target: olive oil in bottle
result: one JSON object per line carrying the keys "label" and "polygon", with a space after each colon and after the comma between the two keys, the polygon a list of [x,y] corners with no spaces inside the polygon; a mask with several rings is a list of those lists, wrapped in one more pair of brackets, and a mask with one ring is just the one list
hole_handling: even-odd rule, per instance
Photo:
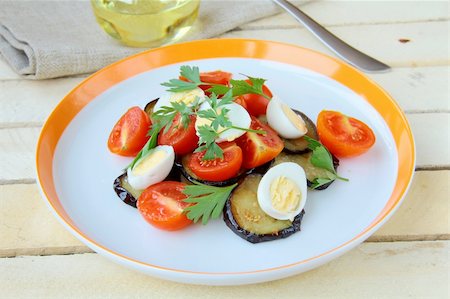
{"label": "olive oil in bottle", "polygon": [[155,47],[175,41],[188,32],[197,17],[199,8],[200,0],[91,0],[91,2],[97,21],[104,30],[111,36],[126,45],[136,47]]}

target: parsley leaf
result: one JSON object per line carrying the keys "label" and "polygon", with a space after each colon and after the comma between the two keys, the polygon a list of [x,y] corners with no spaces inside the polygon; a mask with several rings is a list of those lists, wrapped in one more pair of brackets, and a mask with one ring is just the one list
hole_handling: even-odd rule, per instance
{"label": "parsley leaf", "polygon": [[144,157],[149,153],[151,149],[155,148],[157,145],[158,134],[161,128],[157,123],[155,125],[154,123],[148,134],[149,137],[150,135],[150,138],[130,164],[126,169],[130,168],[131,170],[137,164],[140,159]]}
{"label": "parsley leaf", "polygon": [[210,186],[199,183],[195,183],[195,185],[189,185],[185,186],[183,193],[189,197],[184,200],[184,202],[193,203],[195,204],[184,209],[186,213],[187,218],[194,221],[195,223],[202,219],[202,224],[206,225],[210,219],[217,219],[220,215],[224,207],[224,206],[232,191],[237,185],[237,184],[225,187],[218,187]]}
{"label": "parsley leaf", "polygon": [[196,88],[201,85],[208,85],[218,89],[216,90],[221,92],[220,93],[216,92],[216,94],[223,94],[227,92],[229,88],[227,86],[218,84],[203,82],[201,81],[200,76],[199,68],[195,66],[193,67],[185,65],[180,67],[180,75],[188,81],[183,80],[179,79],[172,79],[167,82],[162,83],[161,85],[170,88],[166,91],[175,92],[179,92],[191,90]]}
{"label": "parsley leaf", "polygon": [[212,85],[212,87],[207,90],[208,92],[218,94],[216,95],[221,95],[225,94],[231,90],[231,87],[230,87],[223,85]]}
{"label": "parsley leaf", "polygon": [[180,75],[192,82],[194,83],[201,84],[199,68],[196,66],[192,67],[185,65],[180,67]]}
{"label": "parsley leaf", "polygon": [[308,143],[308,148],[312,150],[312,154],[310,160],[313,165],[320,168],[327,170],[330,174],[330,176],[326,178],[318,178],[314,179],[312,186],[313,189],[317,188],[334,180],[339,179],[344,181],[348,181],[348,179],[339,176],[334,168],[333,159],[330,152],[318,141],[307,136],[302,136]]}
{"label": "parsley leaf", "polygon": [[313,154],[311,157],[311,163],[317,167],[328,170],[329,171],[333,173],[335,173],[335,171],[332,158],[330,154],[326,148],[322,146],[318,147],[317,147],[313,150]]}
{"label": "parsley leaf", "polygon": [[249,80],[250,80],[251,84],[249,83],[245,80],[230,80],[230,82],[232,86],[232,90],[233,96],[237,96],[245,94],[257,94],[262,96],[269,100],[270,100],[270,97],[266,95],[263,91],[263,86],[266,80],[261,78],[256,78],[248,76]]}
{"label": "parsley leaf", "polygon": [[190,81],[186,81],[178,79],[172,79],[167,82],[160,84],[163,86],[169,87],[168,91],[173,92],[178,92],[191,90],[196,88],[203,83],[200,80],[199,68],[195,66],[193,67],[187,66],[185,65],[180,67],[180,75]]}
{"label": "parsley leaf", "polygon": [[335,178],[315,178],[312,182],[311,188],[314,189],[318,188],[335,180]]}
{"label": "parsley leaf", "polygon": [[168,91],[173,92],[177,92],[188,91],[197,88],[199,84],[191,82],[187,82],[182,80],[176,79],[172,79],[167,82],[161,83],[163,84],[160,85],[165,86],[170,88],[166,90]]}
{"label": "parsley leaf", "polygon": [[219,147],[215,141],[219,134],[215,129],[209,126],[203,125],[199,127],[198,126],[197,131],[199,136],[199,140],[198,144],[200,145],[194,152],[206,151],[204,157],[203,155],[203,160],[213,160],[217,158],[223,159],[223,150]]}

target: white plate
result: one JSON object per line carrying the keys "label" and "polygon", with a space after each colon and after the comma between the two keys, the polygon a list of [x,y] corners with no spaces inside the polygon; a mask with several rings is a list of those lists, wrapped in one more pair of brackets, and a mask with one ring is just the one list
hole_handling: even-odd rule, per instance
{"label": "white plate", "polygon": [[[340,83],[328,77],[299,66],[264,59],[242,58],[213,58],[171,64],[140,73],[116,84],[92,99],[71,119],[57,143],[53,159],[53,179],[56,192],[61,208],[51,205],[65,225],[90,247],[118,262],[158,277],[182,282],[208,284],[243,284],[277,279],[305,271],[323,264],[359,244],[381,225],[398,205],[401,195],[389,212],[384,212],[397,183],[399,164],[399,153],[390,128],[377,110],[364,98]],[[159,84],[178,76],[180,66],[185,64],[200,66],[201,70],[223,69],[239,76],[239,73],[265,78],[271,91],[292,107],[303,112],[315,121],[320,110],[336,110],[361,120],[372,128],[376,136],[376,143],[366,154],[350,159],[342,159],[338,169],[339,175],[348,178],[350,182],[336,181],[328,189],[321,191],[309,191],[301,231],[285,239],[255,244],[245,241],[232,232],[221,219],[211,221],[206,227],[198,224],[176,232],[161,231],[147,224],[137,210],[123,203],[117,196],[112,187],[113,182],[131,160],[110,153],[106,145],[111,128],[127,109],[135,105],[142,107],[151,100],[160,96],[165,89]],[[68,217],[68,222],[58,211],[62,208]]]}

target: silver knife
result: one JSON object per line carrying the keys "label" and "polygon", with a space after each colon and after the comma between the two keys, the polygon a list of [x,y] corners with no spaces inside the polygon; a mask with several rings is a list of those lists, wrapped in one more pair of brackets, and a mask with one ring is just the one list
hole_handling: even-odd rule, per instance
{"label": "silver knife", "polygon": [[366,72],[382,72],[390,70],[389,66],[361,52],[347,44],[327,30],[298,8],[291,3],[285,0],[272,0],[277,4],[284,9],[298,21],[302,24],[320,40],[341,58],[352,65]]}

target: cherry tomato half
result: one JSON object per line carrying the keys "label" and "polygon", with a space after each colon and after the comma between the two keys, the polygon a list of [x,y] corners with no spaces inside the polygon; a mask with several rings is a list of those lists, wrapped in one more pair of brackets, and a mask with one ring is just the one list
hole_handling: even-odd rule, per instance
{"label": "cherry tomato half", "polygon": [[[226,85],[228,86],[230,81],[232,77],[231,73],[218,70],[214,71],[208,72],[201,72],[200,74],[200,78],[201,82],[217,84]],[[200,85],[199,87],[203,90],[205,91],[212,87],[210,86],[212,85]],[[187,79],[181,76],[180,75],[180,80],[188,81]]]}
{"label": "cherry tomato half", "polygon": [[237,143],[241,148],[243,152],[243,166],[248,169],[262,165],[276,157],[284,148],[284,144],[283,142],[274,130],[254,117],[253,116],[250,128],[256,130],[264,130],[266,134],[259,134],[251,132],[247,132],[236,140]]}
{"label": "cherry tomato half", "polygon": [[136,106],[129,109],[118,121],[113,128],[109,136],[108,145],[109,150],[113,153],[124,156],[135,156],[141,149],[149,139],[147,135],[151,122],[147,114],[143,110]]}
{"label": "cherry tomato half", "polygon": [[[242,105],[246,108],[250,115],[257,117],[261,115],[265,115],[269,101],[268,99],[260,95],[256,94],[246,94],[238,97],[237,99],[242,99],[243,103],[244,101],[246,106]],[[267,86],[263,85],[262,89],[264,94],[266,94],[270,99],[273,96],[271,92]],[[251,80],[247,80],[245,81],[252,85]]]}
{"label": "cherry tomato half", "polygon": [[196,117],[193,115],[190,116],[190,120],[187,128],[184,128],[179,113],[175,117],[172,125],[166,133],[164,133],[164,129],[162,129],[158,137],[158,145],[169,145],[173,146],[175,153],[179,155],[184,155],[192,152],[196,148],[199,139],[196,134],[195,123]]}
{"label": "cherry tomato half", "polygon": [[194,153],[189,157],[188,166],[193,173],[201,179],[212,181],[223,181],[236,176],[240,169],[242,164],[242,150],[234,143],[222,143],[218,145],[223,149],[223,159],[218,158],[214,160],[202,160],[205,154],[205,152]]}
{"label": "cherry tomato half", "polygon": [[186,184],[180,182],[170,181],[164,181],[151,186],[150,186],[142,193],[137,202],[137,207],[140,213],[148,223],[160,229],[172,231],[181,229],[191,224],[192,223],[183,212],[184,208],[188,207],[190,204],[183,201],[187,197],[183,192],[184,188]]}
{"label": "cherry tomato half", "polygon": [[364,123],[356,119],[335,111],[324,111],[319,112],[317,123],[317,129],[320,140],[328,149],[333,154],[338,157],[351,157],[359,155],[367,151],[375,142],[375,136],[372,130]]}

